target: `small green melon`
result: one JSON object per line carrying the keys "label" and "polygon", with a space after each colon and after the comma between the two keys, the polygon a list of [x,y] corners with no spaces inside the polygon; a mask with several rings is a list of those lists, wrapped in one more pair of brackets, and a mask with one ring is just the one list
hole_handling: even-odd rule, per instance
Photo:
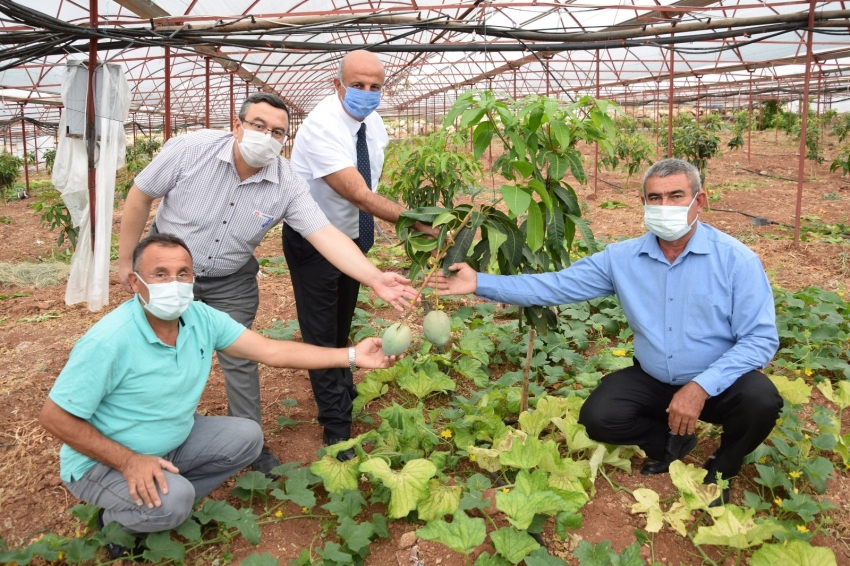
{"label": "small green melon", "polygon": [[451,335],[451,322],[449,316],[443,311],[435,310],[428,313],[425,317],[423,323],[423,329],[426,339],[436,346],[443,346],[448,343]]}
{"label": "small green melon", "polygon": [[411,343],[412,335],[410,328],[402,323],[395,323],[385,330],[382,337],[382,348],[385,355],[390,356],[397,356],[402,354],[407,350]]}

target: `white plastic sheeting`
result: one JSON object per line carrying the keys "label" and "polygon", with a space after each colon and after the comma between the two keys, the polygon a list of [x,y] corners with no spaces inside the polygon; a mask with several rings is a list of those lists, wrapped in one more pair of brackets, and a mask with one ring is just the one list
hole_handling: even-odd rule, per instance
{"label": "white plastic sheeting", "polygon": [[[124,164],[126,141],[124,126],[131,100],[128,84],[122,66],[108,63],[98,75],[95,114],[100,123],[95,155],[96,178],[94,250],[92,247],[91,224],[89,209],[87,155],[85,139],[66,136],[67,110],[61,116],[59,141],[53,169],[53,184],[59,190],[72,218],[74,226],[80,228],[76,250],[72,256],[70,277],[67,285],[65,300],[68,305],[86,301],[89,310],[98,312],[108,301],[111,236],[116,170]],[[69,62],[62,90],[62,99],[67,109],[69,98],[74,96],[74,88],[80,84],[81,73],[87,77],[88,69],[82,62]]]}

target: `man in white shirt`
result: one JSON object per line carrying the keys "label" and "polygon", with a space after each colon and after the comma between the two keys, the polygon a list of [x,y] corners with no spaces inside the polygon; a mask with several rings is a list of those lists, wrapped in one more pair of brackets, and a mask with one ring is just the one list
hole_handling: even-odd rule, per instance
{"label": "man in white shirt", "polygon": [[[337,78],[333,80],[334,92],[319,103],[298,129],[291,157],[293,170],[307,180],[312,195],[332,225],[350,237],[365,254],[372,245],[374,236],[374,216],[395,223],[404,207],[376,193],[388,137],[382,118],[375,111],[380,102],[385,75],[383,65],[375,55],[366,51],[354,51],[343,57]],[[359,291],[359,283],[329,263],[306,239],[287,225],[283,233],[283,248],[290,271],[303,341],[310,344],[328,346],[347,344],[352,319]],[[350,437],[352,401],[357,394],[350,371],[346,369],[310,371],[310,377],[319,412],[319,423],[324,427],[323,440],[328,445]],[[419,225],[418,230],[434,233],[430,227]],[[353,456],[353,451],[339,455],[342,460]]]}

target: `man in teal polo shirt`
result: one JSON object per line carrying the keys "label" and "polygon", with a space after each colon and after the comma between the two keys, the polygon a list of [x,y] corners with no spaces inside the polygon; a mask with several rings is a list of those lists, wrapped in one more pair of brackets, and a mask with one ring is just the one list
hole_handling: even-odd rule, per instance
{"label": "man in teal polo shirt", "polygon": [[[103,318],[78,341],[44,404],[40,419],[43,426],[65,443],[60,452],[61,478],[76,497],[102,508],[98,523],[117,522],[131,533],[157,532],[176,527],[190,515],[194,501],[208,495],[227,478],[253,462],[264,445],[260,425],[249,419],[234,417],[206,417],[195,413],[210,370],[213,350],[273,366],[306,369],[349,367],[381,368],[391,366],[396,359],[383,356],[380,339],[370,338],[351,348],[322,348],[300,343],[269,340],[235,322],[231,317],[192,299],[192,260],[188,248],[178,237],[158,233],[139,242],[134,252],[130,283],[136,296]],[[113,558],[127,551],[122,548]]]}

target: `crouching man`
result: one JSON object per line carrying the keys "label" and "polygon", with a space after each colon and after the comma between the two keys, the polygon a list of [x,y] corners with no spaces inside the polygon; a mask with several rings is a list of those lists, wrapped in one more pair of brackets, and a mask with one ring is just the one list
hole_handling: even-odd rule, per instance
{"label": "crouching man", "polygon": [[[100,508],[99,525],[115,521],[131,533],[157,532],[177,527],[190,515],[194,502],[210,494],[222,482],[254,461],[264,445],[261,427],[250,419],[220,416],[201,416],[195,412],[207,380],[214,351],[272,366],[311,369],[345,367],[386,368],[396,361],[383,355],[379,338],[367,339],[355,347],[334,349],[267,339],[237,323],[230,316],[193,300],[192,258],[184,242],[173,235],[157,234],[140,241],[133,254],[133,273],[128,277],[136,296],[105,316],[76,343],[42,410],[40,420],[45,428],[65,443],[60,450],[61,477],[71,494]],[[126,549],[109,549],[113,557],[126,553]]]}

